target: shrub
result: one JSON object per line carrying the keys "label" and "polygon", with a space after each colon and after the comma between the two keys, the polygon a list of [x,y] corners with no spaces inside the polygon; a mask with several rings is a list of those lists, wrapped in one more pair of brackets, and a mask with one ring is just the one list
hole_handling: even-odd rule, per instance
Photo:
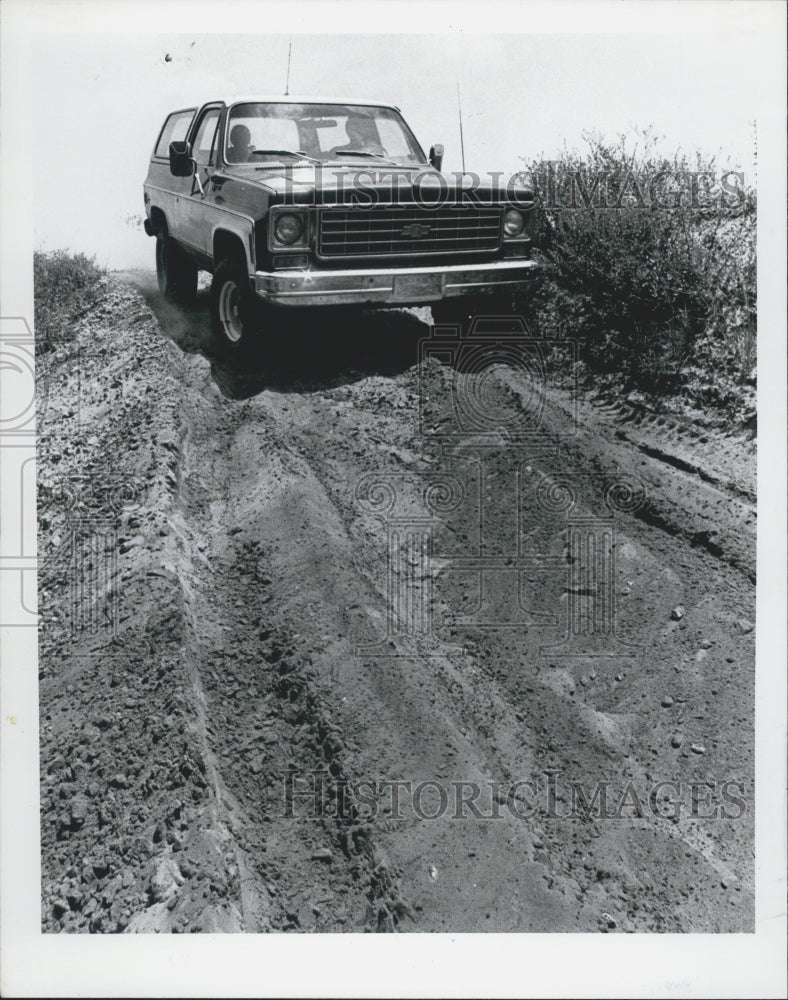
{"label": "shrub", "polygon": [[72,254],[63,250],[48,252],[34,252],[34,314],[36,353],[40,354],[52,349],[56,344],[71,340],[75,336],[77,321],[89,311],[96,302],[106,272],[95,264],[95,260],[80,253]]}
{"label": "shrub", "polygon": [[696,393],[696,404],[735,408],[739,388],[750,378],[755,360],[755,196],[740,174],[718,169],[714,158],[657,155],[655,137],[649,131],[611,144],[587,134],[585,154],[564,151],[557,160],[536,159],[525,170],[536,191],[538,210],[536,241],[545,266],[544,278],[529,310],[531,319],[544,333],[571,336],[578,339],[581,359],[593,374],[616,376],[622,388],[661,396]]}

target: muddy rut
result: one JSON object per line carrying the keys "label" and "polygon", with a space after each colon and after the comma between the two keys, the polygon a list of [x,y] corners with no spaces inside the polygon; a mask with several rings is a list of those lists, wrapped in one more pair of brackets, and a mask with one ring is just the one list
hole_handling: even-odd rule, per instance
{"label": "muddy rut", "polygon": [[43,361],[38,380],[45,397],[39,459],[40,633],[43,925],[49,931],[746,931],[753,927],[754,444],[552,383],[545,354],[495,356],[484,340],[471,367],[463,369],[460,349],[434,337],[426,310],[295,321],[285,338],[232,364],[211,350],[204,293],[190,311],[161,301],[151,274],[111,278],[101,307],[86,317],[78,340]]}

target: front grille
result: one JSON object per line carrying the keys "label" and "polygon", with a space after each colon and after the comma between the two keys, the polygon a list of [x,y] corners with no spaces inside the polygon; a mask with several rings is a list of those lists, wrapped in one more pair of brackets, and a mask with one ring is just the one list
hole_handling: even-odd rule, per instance
{"label": "front grille", "polygon": [[321,211],[318,239],[318,254],[323,257],[338,257],[418,255],[491,251],[499,249],[501,238],[501,208],[494,206],[481,207],[450,205],[435,208],[384,206],[325,209]]}

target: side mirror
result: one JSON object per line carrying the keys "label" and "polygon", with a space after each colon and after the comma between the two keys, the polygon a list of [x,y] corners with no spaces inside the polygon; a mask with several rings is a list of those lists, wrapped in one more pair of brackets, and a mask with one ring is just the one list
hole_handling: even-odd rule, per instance
{"label": "side mirror", "polygon": [[439,171],[441,170],[444,151],[444,148],[442,144],[436,144],[431,147],[429,157],[429,162],[435,169]]}
{"label": "side mirror", "polygon": [[191,156],[190,144],[186,141],[172,141],[169,146],[169,158],[171,174],[178,177],[190,177],[194,172],[194,162]]}

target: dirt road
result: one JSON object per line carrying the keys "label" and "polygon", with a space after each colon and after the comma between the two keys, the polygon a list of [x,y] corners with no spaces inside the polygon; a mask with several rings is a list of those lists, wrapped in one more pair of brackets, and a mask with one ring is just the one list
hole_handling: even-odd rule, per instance
{"label": "dirt road", "polygon": [[278,343],[233,364],[212,354],[205,295],[186,312],[161,300],[152,273],[129,273],[110,279],[103,305],[86,318],[78,341],[42,361],[39,473],[43,925],[46,930],[541,931],[746,931],[753,927],[754,443],[551,384],[549,353],[479,343],[472,349],[431,333],[428,310],[312,320],[296,318]]}

